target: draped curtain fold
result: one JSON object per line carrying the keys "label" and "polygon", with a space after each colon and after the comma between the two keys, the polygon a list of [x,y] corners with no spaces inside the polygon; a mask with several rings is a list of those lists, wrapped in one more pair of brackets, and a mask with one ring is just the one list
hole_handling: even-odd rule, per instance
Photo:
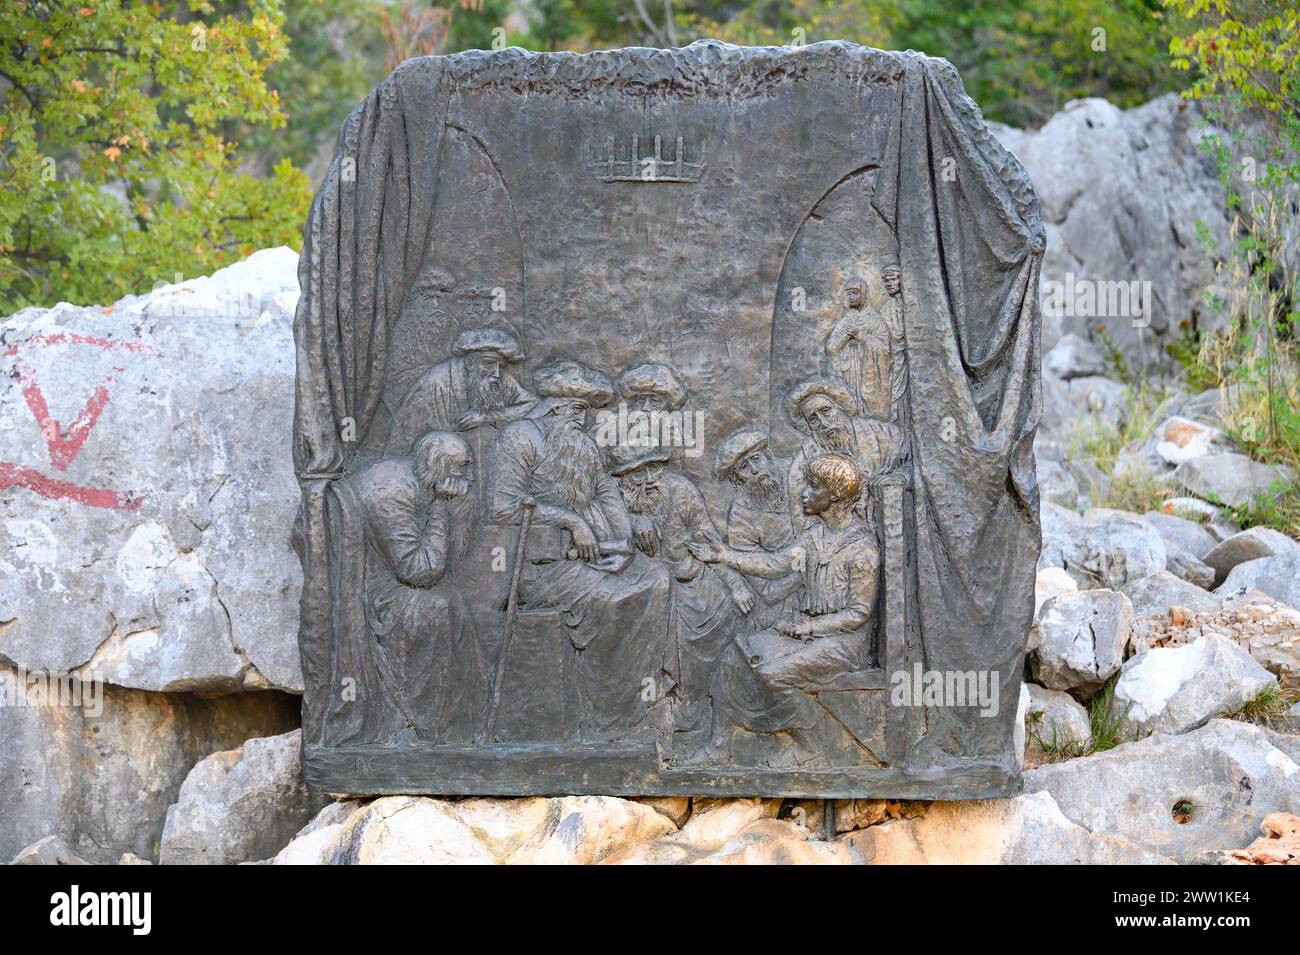
{"label": "draped curtain fold", "polygon": [[359,548],[344,545],[360,534],[358,503],[336,484],[348,468],[380,405],[390,334],[422,262],[432,220],[446,103],[443,61],[431,57],[405,63],[367,97],[343,123],[329,170],[314,200],[305,229],[299,271],[301,295],[294,322],[297,368],[293,461],[303,494],[295,537],[303,567],[299,641],[306,690],[303,708],[304,741],[322,743],[328,710],[332,743],[364,738],[379,715],[373,665],[364,655],[365,640],[346,639],[355,626],[364,626],[356,600],[338,601],[339,582],[355,578]]}
{"label": "draped curtain fold", "polygon": [[1027,628],[1032,621],[1034,580],[1040,537],[1032,442],[1040,414],[1038,278],[1045,241],[1037,206],[1017,161],[993,142],[951,67],[941,61],[906,54],[875,203],[883,217],[896,226],[902,270],[914,489],[916,606],[910,609],[918,626],[924,669],[945,674],[991,671],[999,693],[998,713],[981,717],[978,706],[933,708],[928,714],[930,753],[1009,761]]}

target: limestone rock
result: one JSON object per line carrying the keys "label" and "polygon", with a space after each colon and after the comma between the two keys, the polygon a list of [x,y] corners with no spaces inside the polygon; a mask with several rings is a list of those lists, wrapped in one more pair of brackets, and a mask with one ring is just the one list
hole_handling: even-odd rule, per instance
{"label": "limestone rock", "polygon": [[1171,607],[1180,606],[1196,611],[1210,611],[1218,609],[1222,600],[1207,590],[1179,578],[1168,571],[1161,571],[1153,575],[1129,581],[1122,589],[1132,603],[1135,616],[1139,618],[1154,614],[1165,615]]}
{"label": "limestone rock", "polygon": [[1082,494],[1079,481],[1066,464],[1043,456],[1036,456],[1036,476],[1042,499],[1067,508],[1072,508],[1079,502]]}
{"label": "limestone rock", "polygon": [[1241,529],[1230,520],[1219,506],[1195,497],[1166,497],[1161,504],[1162,513],[1192,521],[1201,522],[1218,542]]}
{"label": "limestone rock", "polygon": [[1207,590],[1215,586],[1216,575],[1214,569],[1183,551],[1172,551],[1167,553],[1166,569],[1176,577],[1200,589]]}
{"label": "limestone rock", "polygon": [[[485,839],[501,862],[514,864],[593,864],[631,844],[649,841],[677,830],[672,821],[652,808],[629,800],[602,796],[583,796],[535,800],[545,807],[548,822],[517,847],[509,840]],[[471,800],[457,806],[458,814],[477,835],[498,831],[485,828],[482,823],[487,814],[479,810],[489,800]]]}
{"label": "limestone rock", "polygon": [[1098,345],[1072,332],[1064,334],[1051,349],[1044,355],[1042,363],[1044,371],[1063,380],[1092,376],[1104,376],[1107,371],[1107,359],[1105,353]]}
{"label": "limestone rock", "polygon": [[1262,835],[1245,848],[1229,851],[1224,861],[1228,864],[1263,865],[1300,865],[1300,817],[1290,813],[1274,813],[1265,817],[1261,825]]}
{"label": "limestone rock", "polygon": [[1235,566],[1215,592],[1225,598],[1232,594],[1252,587],[1289,606],[1300,609],[1300,553],[1289,553],[1256,559]]}
{"label": "limestone rock", "polygon": [[1164,462],[1176,466],[1221,449],[1224,438],[1223,432],[1212,426],[1177,415],[1164,421],[1155,430],[1156,443],[1155,451]]}
{"label": "limestone rock", "polygon": [[1061,567],[1050,567],[1037,572],[1035,584],[1035,619],[1039,617],[1042,609],[1048,600],[1062,593],[1079,590],[1078,586],[1074,579]]}
{"label": "limestone rock", "polygon": [[1244,455],[1232,451],[1205,455],[1188,460],[1178,466],[1171,475],[1171,480],[1195,496],[1231,507],[1238,507],[1252,502],[1259,498],[1270,498],[1276,495],[1275,485],[1289,483],[1293,477],[1289,470],[1255,461]]}
{"label": "limestone rock", "polygon": [[88,865],[92,864],[75,853],[60,836],[52,835],[39,840],[19,852],[12,860],[11,865]]}
{"label": "limestone rock", "polygon": [[1133,608],[1128,596],[1107,589],[1063,593],[1045,604],[1041,618],[1036,625],[1041,630],[1042,644],[1030,656],[1030,670],[1037,682],[1050,689],[1071,691],[1076,697],[1085,698],[1096,692],[1108,678],[1120,669],[1133,622]]}
{"label": "limestone rock", "polygon": [[1091,727],[1087,711],[1069,694],[1026,683],[1029,700],[1026,715],[1023,721],[1028,730],[1030,750],[1041,749],[1043,745],[1061,748],[1086,745],[1091,738]]}
{"label": "limestone rock", "polygon": [[[887,822],[844,837],[867,864],[885,865],[904,864],[984,865],[1007,864],[1162,864],[1168,861],[1159,854],[1123,838],[1101,832],[1093,832],[1066,817],[1050,794],[1036,791],[1007,800],[935,802],[919,817]],[[1065,765],[1086,761],[1070,760]]]}
{"label": "limestone rock", "polygon": [[277,864],[589,864],[599,862],[633,845],[647,843],[677,830],[672,821],[652,807],[632,800],[601,796],[545,798],[447,800],[404,796],[351,804],[339,803],[327,807],[274,858]]}
{"label": "limestone rock", "polygon": [[229,690],[271,686],[299,692],[302,685],[296,640],[300,568],[289,542],[299,494],[290,463],[294,360],[291,322],[298,295],[295,253],[283,248],[263,251],[212,275],[100,307],[29,308],[0,321],[0,448],[0,620],[5,621],[4,655],[16,668],[59,671],[92,670],[111,684],[148,690]]}
{"label": "limestone rock", "polygon": [[1168,648],[1188,645],[1208,636],[1216,636],[1232,641],[1247,651],[1253,659],[1277,678],[1284,694],[1300,696],[1300,611],[1278,603],[1259,591],[1248,590],[1224,602],[1222,608],[1197,612],[1176,608],[1164,614],[1139,618],[1135,624],[1130,646],[1136,654],[1155,648]]}
{"label": "limestone rock", "polygon": [[1220,540],[1201,522],[1158,511],[1153,511],[1142,514],[1141,519],[1155,530],[1166,543],[1167,552],[1180,551],[1201,560]]}
{"label": "limestone rock", "polygon": [[1242,707],[1276,679],[1237,644],[1212,633],[1184,646],[1153,648],[1130,659],[1124,666],[1115,687],[1113,705],[1126,735],[1143,735],[1154,732],[1182,733],[1202,725],[1212,718],[1230,713]]}
{"label": "limestone rock", "polygon": [[639,797],[635,801],[652,808],[673,823],[675,827],[680,828],[690,816],[692,809],[690,797],[680,796],[672,797]]}
{"label": "limestone rock", "polygon": [[249,740],[237,749],[212,754],[197,764],[183,783],[177,802],[168,811],[162,837],[160,860],[163,864],[229,864],[254,861],[272,856],[325,805],[327,798],[310,793],[302,779],[300,729],[280,736]]}
{"label": "limestone rock", "polygon": [[1041,571],[1050,568],[1066,568],[1068,563],[1079,561],[1078,546],[1083,534],[1083,518],[1073,511],[1047,500],[1043,500],[1040,505],[1040,519],[1042,543],[1037,569]]}
{"label": "limestone rock", "polygon": [[604,859],[604,864],[852,864],[860,861],[847,844],[838,842],[823,842],[815,838],[814,830],[791,819],[775,819],[781,800],[735,799],[693,815],[680,832],[628,847]]}
{"label": "limestone rock", "polygon": [[1189,862],[1206,849],[1232,849],[1248,844],[1269,812],[1300,812],[1300,766],[1260,727],[1237,721],[1215,719],[1202,728],[1177,736],[1159,734],[1083,758],[1050,764],[1025,772],[1026,791],[1050,793],[1066,818],[1095,835],[1119,838],[1180,862]]}
{"label": "limestone rock", "polygon": [[1075,552],[1073,562],[1068,554],[1066,569],[1094,585],[1116,589],[1124,586],[1128,581],[1148,576],[1166,568],[1167,551],[1163,540],[1157,532],[1135,515],[1119,511],[1094,509],[1085,513],[1082,546]]}
{"label": "limestone rock", "polygon": [[458,816],[449,802],[421,797],[392,796],[379,798],[354,814],[335,837],[329,861],[333,864],[360,865],[433,865],[492,864],[496,861],[488,849]]}
{"label": "limestone rock", "polygon": [[1021,766],[1025,765],[1028,748],[1028,735],[1026,723],[1028,716],[1031,699],[1027,683],[1022,682],[1020,686],[1016,717],[1013,727],[1013,749]]}
{"label": "limestone rock", "polygon": [[1300,544],[1280,531],[1265,527],[1252,527],[1238,533],[1219,543],[1203,555],[1203,561],[1215,571],[1214,587],[1222,584],[1234,567],[1250,561],[1276,555],[1295,554],[1300,551]]}
{"label": "limestone rock", "polygon": [[336,848],[349,828],[353,815],[361,811],[365,804],[355,800],[330,802],[270,861],[277,865],[321,865],[330,863]]}
{"label": "limestone rock", "polygon": [[[1019,157],[1037,186],[1049,240],[1043,264],[1044,296],[1050,281],[1150,281],[1151,315],[1138,317],[1112,308],[1098,315],[1064,315],[1049,307],[1044,307],[1044,347],[1051,347],[1065,331],[1101,325],[1137,373],[1166,362],[1164,346],[1177,332],[1177,322],[1201,309],[1201,292],[1215,281],[1214,262],[1228,257],[1231,246],[1223,193],[1211,158],[1198,148],[1202,118],[1196,105],[1188,106],[1171,93],[1132,110],[1122,110],[1099,98],[1072,101],[1035,132],[1004,130],[997,133]],[[1197,232],[1209,235],[1215,251],[1207,255]]]}
{"label": "limestone rock", "polygon": [[[261,691],[208,698],[186,693],[153,693],[102,685],[95,705],[86,705],[92,696],[83,696],[83,706],[27,705],[0,707],[0,858],[10,859],[18,850],[47,835],[62,835],[75,852],[94,862],[109,864],[128,851],[147,859],[156,859],[165,818],[192,766],[212,752],[231,749],[251,738],[287,733],[299,724],[299,698],[276,692]],[[36,677],[0,666],[0,696],[16,692],[20,682],[34,681]]]}

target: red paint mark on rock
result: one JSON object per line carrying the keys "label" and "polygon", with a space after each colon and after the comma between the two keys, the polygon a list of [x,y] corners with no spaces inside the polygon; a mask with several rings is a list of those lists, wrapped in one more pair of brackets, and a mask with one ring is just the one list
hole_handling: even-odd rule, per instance
{"label": "red paint mark on rock", "polygon": [[[35,370],[18,356],[20,348],[65,345],[84,345],[106,350],[122,350],[139,353],[157,354],[153,346],[141,342],[119,341],[67,332],[58,332],[34,337],[7,347],[3,355],[14,358],[24,399],[45,441],[52,466],[64,471],[76,458],[109,401],[108,385],[118,380],[111,374],[98,384],[81,410],[67,427],[50,416],[46,399],[35,376]],[[131,493],[79,485],[46,475],[32,468],[0,461],[0,491],[12,487],[23,487],[51,500],[68,500],[88,506],[122,510],[135,510],[142,502]],[[114,366],[114,371],[123,372],[122,367]]]}
{"label": "red paint mark on rock", "polygon": [[109,400],[107,385],[115,380],[111,375],[95,388],[91,396],[65,432],[62,423],[50,416],[46,400],[31,368],[19,360],[17,363],[24,397],[46,443],[51,463],[59,470],[66,470],[79,453],[89,434]]}
{"label": "red paint mark on rock", "polygon": [[142,502],[129,492],[85,487],[50,477],[34,469],[0,461],[0,491],[12,487],[23,487],[51,500],[68,500],[88,506],[120,510],[136,510]]}
{"label": "red paint mark on rock", "polygon": [[49,334],[37,335],[9,346],[5,351],[5,356],[15,356],[19,349],[33,346],[56,345],[88,345],[107,350],[123,350],[140,353],[156,353],[154,347],[146,343],[126,340],[114,340],[68,332],[58,332]]}

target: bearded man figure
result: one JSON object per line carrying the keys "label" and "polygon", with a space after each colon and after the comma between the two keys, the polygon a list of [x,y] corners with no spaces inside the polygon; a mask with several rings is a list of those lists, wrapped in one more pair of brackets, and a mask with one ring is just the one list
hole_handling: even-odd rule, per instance
{"label": "bearded man figure", "polygon": [[[484,461],[500,426],[522,416],[536,404],[537,397],[521,385],[509,369],[521,363],[526,355],[517,337],[510,330],[493,326],[463,329],[453,340],[450,359],[430,366],[409,387],[396,408],[389,434],[388,451],[404,453],[415,438],[430,431],[463,432],[478,461]],[[478,523],[486,507],[485,482],[480,482],[474,495],[465,499],[464,521]]]}
{"label": "bearded man figure", "polygon": [[694,558],[686,544],[699,538],[720,539],[701,493],[689,479],[669,468],[670,449],[659,447],[614,446],[609,453],[611,467],[633,520],[636,547],[645,555],[663,562],[672,572],[673,641],[666,668],[676,683],[672,703],[674,746],[687,746],[711,728],[711,683],[719,653],[735,634],[741,618],[754,609],[755,597],[742,575],[726,566],[711,567]]}
{"label": "bearded man figure", "polygon": [[[717,477],[730,483],[735,492],[727,516],[727,544],[735,550],[774,553],[792,544],[794,535],[787,498],[785,462],[779,461],[770,452],[768,432],[760,429],[742,429],[727,437],[719,447],[715,462]],[[768,628],[797,609],[797,593],[803,582],[798,574],[792,573],[778,580],[755,577],[748,578],[749,585],[756,595],[756,605],[747,618],[754,631]]]}
{"label": "bearded man figure", "polygon": [[453,582],[455,567],[464,554],[467,534],[457,524],[451,503],[470,492],[474,482],[474,461],[465,440],[453,434],[433,431],[417,439],[410,455],[382,459],[349,478],[362,507],[366,546],[364,602],[365,621],[372,640],[371,653],[384,699],[377,742],[395,742],[411,736],[430,743],[472,741],[477,735],[486,696],[486,674],[471,615]]}
{"label": "bearded man figure", "polygon": [[522,524],[525,509],[532,508],[531,530],[524,544],[525,563],[518,594],[520,611],[558,609],[564,633],[573,649],[583,736],[589,739],[611,741],[667,730],[667,707],[662,704],[673,684],[666,665],[670,631],[671,578],[666,568],[633,548],[631,520],[617,485],[606,472],[599,447],[585,429],[588,410],[609,405],[615,392],[607,375],[579,363],[562,359],[540,369],[534,379],[543,398],[524,418],[504,426],[494,446],[488,498],[492,521],[502,524]]}
{"label": "bearded man figure", "polygon": [[[901,428],[879,417],[859,417],[854,415],[859,403],[843,383],[834,378],[819,376],[800,382],[787,396],[786,411],[791,424],[806,437],[803,444],[793,460],[787,477],[787,490],[793,527],[797,533],[814,523],[798,506],[806,483],[806,464],[817,455],[831,453],[844,454],[858,466],[862,490],[854,511],[861,517],[872,519],[870,484],[908,459],[907,441]],[[890,396],[888,390],[871,394],[867,409],[879,415],[889,414]]]}

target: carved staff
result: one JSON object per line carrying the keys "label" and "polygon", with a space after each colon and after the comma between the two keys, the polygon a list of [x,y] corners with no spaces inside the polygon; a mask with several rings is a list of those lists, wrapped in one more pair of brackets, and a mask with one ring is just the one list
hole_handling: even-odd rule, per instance
{"label": "carved staff", "polygon": [[507,603],[504,633],[498,657],[485,726],[485,741],[491,743],[500,702],[501,690],[509,646],[512,640],[517,609],[519,588],[528,534],[536,503],[532,497],[526,497],[522,500],[523,514]]}

